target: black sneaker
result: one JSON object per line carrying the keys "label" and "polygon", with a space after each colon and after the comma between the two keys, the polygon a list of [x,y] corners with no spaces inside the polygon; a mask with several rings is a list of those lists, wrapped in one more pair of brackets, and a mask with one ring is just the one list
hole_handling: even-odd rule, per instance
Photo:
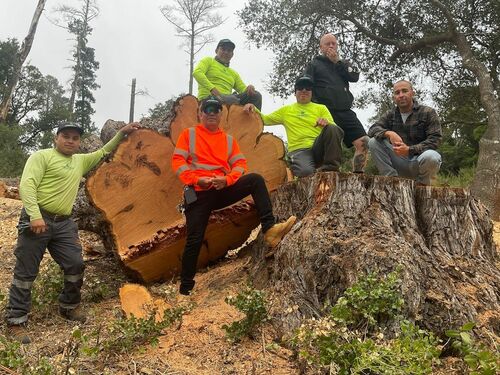
{"label": "black sneaker", "polygon": [[79,307],[72,309],[71,309],[60,307],[59,310],[61,316],[68,320],[73,321],[77,321],[83,323],[85,323],[87,317],[86,316],[85,312]]}

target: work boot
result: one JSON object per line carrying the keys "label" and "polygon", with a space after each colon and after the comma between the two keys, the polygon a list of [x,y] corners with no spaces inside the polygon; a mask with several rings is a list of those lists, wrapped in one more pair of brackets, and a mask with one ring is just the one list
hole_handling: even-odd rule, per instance
{"label": "work boot", "polygon": [[7,328],[7,333],[10,338],[22,344],[29,344],[31,341],[30,336],[29,338],[27,327],[26,329],[26,324],[20,324],[18,325],[8,325]]}
{"label": "work boot", "polygon": [[285,235],[290,231],[296,220],[296,216],[290,216],[286,222],[273,225],[272,227],[265,232],[264,236],[264,240],[269,247],[273,248],[277,246]]}
{"label": "work boot", "polygon": [[73,321],[75,321],[83,323],[86,321],[86,315],[84,311],[79,307],[72,309],[65,308],[61,307],[59,307],[59,311],[61,316],[68,320]]}
{"label": "work boot", "polygon": [[316,171],[319,172],[328,172],[333,171],[338,172],[339,168],[336,166],[328,164],[324,164],[318,168],[317,169]]}

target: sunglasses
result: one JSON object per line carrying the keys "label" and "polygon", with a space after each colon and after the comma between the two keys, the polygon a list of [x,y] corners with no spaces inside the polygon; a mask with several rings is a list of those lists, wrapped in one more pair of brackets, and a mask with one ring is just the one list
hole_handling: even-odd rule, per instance
{"label": "sunglasses", "polygon": [[308,91],[312,91],[313,88],[311,87],[298,87],[297,86],[296,91],[304,91],[302,90]]}
{"label": "sunglasses", "polygon": [[201,111],[206,114],[216,114],[220,113],[222,109],[220,107],[216,107],[210,106],[205,108]]}

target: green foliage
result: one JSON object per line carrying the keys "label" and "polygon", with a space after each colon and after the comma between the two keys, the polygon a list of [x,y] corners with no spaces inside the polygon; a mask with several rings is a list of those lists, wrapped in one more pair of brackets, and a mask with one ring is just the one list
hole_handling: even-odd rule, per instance
{"label": "green foliage", "polygon": [[54,370],[49,361],[46,357],[43,357],[35,364],[31,366],[27,360],[21,343],[10,340],[1,335],[0,336],[0,364],[10,369],[16,370],[24,375],[50,375],[55,373]]}
{"label": "green foliage", "polygon": [[[430,333],[420,329],[410,322],[402,320],[401,313],[404,302],[399,291],[398,270],[382,278],[375,273],[371,273],[361,278],[352,287],[347,289],[344,294],[331,309],[329,315],[318,320],[314,319],[305,321],[299,329],[293,341],[298,348],[301,356],[311,364],[329,367],[330,373],[343,375],[354,374],[382,374],[386,375],[421,374],[429,374],[440,353],[437,348],[438,340]],[[399,323],[395,337],[389,340],[384,340],[383,326],[390,322]]]}
{"label": "green foliage", "polygon": [[60,267],[51,259],[44,267],[41,267],[39,274],[33,286],[32,293],[32,301],[34,308],[45,313],[55,301],[57,301],[58,297],[63,289],[64,285],[64,274]]}
{"label": "green foliage", "polygon": [[222,328],[226,331],[226,335],[231,342],[237,342],[246,336],[252,336],[257,328],[268,319],[265,295],[263,291],[256,290],[250,287],[248,287],[235,296],[230,296],[225,299],[226,303],[234,307],[246,315],[244,318],[229,325],[223,325]]}
{"label": "green foliage", "polygon": [[148,112],[148,116],[151,120],[162,119],[168,116],[172,112],[175,101],[175,99],[169,99],[162,103],[157,103],[154,107],[149,109]]}
{"label": "green foliage", "polygon": [[148,343],[155,346],[158,342],[158,338],[161,334],[162,330],[170,326],[176,321],[181,320],[183,315],[189,307],[179,306],[165,310],[162,320],[158,322],[156,320],[156,309],[151,309],[149,317],[145,319],[133,317],[115,320],[110,327],[109,332],[111,339],[104,342],[104,348],[110,351],[127,352],[140,345]]}
{"label": "green foliage", "polygon": [[441,174],[441,173],[437,175],[437,185],[442,186],[456,187],[463,188],[467,188],[471,185],[474,175],[475,170],[472,166],[468,168],[464,168],[459,170],[459,171],[456,175],[452,174]]}
{"label": "green foliage", "polygon": [[446,336],[450,337],[451,341],[451,347],[461,355],[471,370],[470,375],[494,375],[500,373],[500,357],[497,351],[493,353],[486,348],[481,344],[476,344],[473,339],[470,333],[473,329],[476,323],[469,322],[457,330],[449,330],[445,332]]}
{"label": "green foliage", "polygon": [[22,129],[17,125],[8,126],[4,124],[0,124],[0,177],[16,177],[21,175],[27,156],[26,154],[18,142],[19,139],[23,133]]}

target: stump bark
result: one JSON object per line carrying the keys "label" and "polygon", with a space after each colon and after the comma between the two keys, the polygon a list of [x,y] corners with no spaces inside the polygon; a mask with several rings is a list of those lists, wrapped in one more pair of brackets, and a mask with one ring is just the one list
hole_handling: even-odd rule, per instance
{"label": "stump bark", "polygon": [[[105,220],[104,230],[113,241],[115,250],[123,263],[138,279],[146,282],[167,279],[179,273],[181,256],[185,241],[186,231],[184,219],[176,207],[181,200],[182,185],[171,169],[171,159],[178,136],[183,129],[198,124],[197,114],[198,102],[194,96],[185,96],[178,101],[174,107],[176,114],[169,128],[170,137],[165,136],[152,129],[141,129],[131,134],[120,144],[111,158],[99,166],[87,180],[86,188],[91,201],[102,213]],[[260,173],[264,178],[270,192],[286,180],[286,170],[283,141],[271,134],[262,133],[264,125],[257,115],[244,113],[241,106],[224,107],[221,128],[235,137],[248,161],[249,171]],[[197,266],[203,267],[210,261],[220,258],[229,250],[240,246],[259,222],[251,199],[232,206],[215,213],[211,216]]]}
{"label": "stump bark", "polygon": [[251,273],[257,287],[267,287],[275,298],[273,310],[277,327],[283,335],[291,335],[304,317],[319,317],[326,302],[334,303],[362,274],[375,271],[385,275],[402,265],[402,292],[406,302],[405,314],[424,328],[441,335],[445,329],[458,327],[469,321],[474,321],[498,336],[500,332],[500,272],[498,266],[498,254],[492,236],[492,225],[487,210],[466,190],[415,185],[415,181],[397,178],[331,172],[318,174],[281,186],[273,195],[273,206],[276,214],[282,219],[295,214],[299,220],[281,243],[271,264],[264,259],[262,244],[258,241],[254,246]]}

